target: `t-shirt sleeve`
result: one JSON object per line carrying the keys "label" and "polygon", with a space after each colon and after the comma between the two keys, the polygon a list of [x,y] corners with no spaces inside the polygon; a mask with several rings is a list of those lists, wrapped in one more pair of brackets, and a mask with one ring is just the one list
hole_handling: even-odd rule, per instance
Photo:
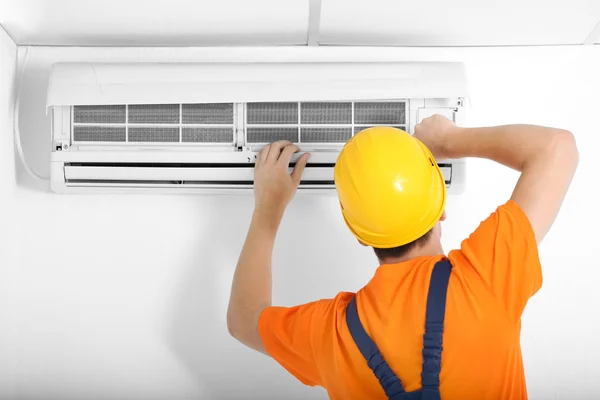
{"label": "t-shirt sleeve", "polygon": [[471,265],[485,282],[497,299],[502,303],[511,319],[516,320],[520,319],[528,300],[542,287],[542,274],[535,235],[528,218],[516,202],[509,200],[507,203],[497,208],[467,239],[462,242],[461,251]]}
{"label": "t-shirt sleeve", "polygon": [[259,321],[259,332],[267,353],[293,375],[303,383],[310,386],[321,385],[321,378],[316,363],[316,351],[313,341],[315,333],[323,329],[332,300],[322,300],[293,307],[269,307],[262,312]]}

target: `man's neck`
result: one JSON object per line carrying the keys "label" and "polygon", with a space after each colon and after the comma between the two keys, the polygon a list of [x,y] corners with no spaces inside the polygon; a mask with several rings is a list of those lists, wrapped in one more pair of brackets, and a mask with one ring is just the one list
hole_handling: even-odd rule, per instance
{"label": "man's neck", "polygon": [[429,243],[422,247],[414,249],[405,255],[401,257],[393,258],[387,258],[384,260],[380,260],[380,264],[396,264],[404,262],[409,261],[416,258],[429,256],[432,257],[437,256],[445,254],[444,253],[441,243]]}

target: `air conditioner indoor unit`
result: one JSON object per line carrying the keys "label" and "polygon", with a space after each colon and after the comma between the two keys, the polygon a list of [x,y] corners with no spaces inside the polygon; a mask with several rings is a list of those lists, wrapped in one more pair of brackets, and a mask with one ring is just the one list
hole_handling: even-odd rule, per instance
{"label": "air conditioner indoor unit", "polygon": [[[395,126],[412,134],[417,123],[427,116],[441,114],[461,124],[464,118],[467,89],[464,67],[459,63],[433,62],[366,62],[306,63],[61,63],[54,64],[49,83],[47,105],[52,115],[51,189],[58,193],[97,192],[181,192],[248,191],[253,185],[253,169],[257,152],[267,143],[283,139],[299,144],[300,150],[312,152],[312,156],[303,175],[300,190],[334,192],[333,168],[344,143],[362,129],[373,126]],[[465,160],[438,160],[450,193],[460,193],[464,190],[466,167]]]}

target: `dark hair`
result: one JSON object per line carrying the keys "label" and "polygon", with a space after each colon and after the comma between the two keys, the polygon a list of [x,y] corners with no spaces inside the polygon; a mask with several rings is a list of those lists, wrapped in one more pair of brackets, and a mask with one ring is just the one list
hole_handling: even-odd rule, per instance
{"label": "dark hair", "polygon": [[383,248],[374,248],[375,253],[380,260],[385,260],[391,258],[400,258],[406,255],[412,250],[425,244],[430,237],[433,231],[433,228],[424,235],[414,241],[404,245],[398,247],[381,249]]}

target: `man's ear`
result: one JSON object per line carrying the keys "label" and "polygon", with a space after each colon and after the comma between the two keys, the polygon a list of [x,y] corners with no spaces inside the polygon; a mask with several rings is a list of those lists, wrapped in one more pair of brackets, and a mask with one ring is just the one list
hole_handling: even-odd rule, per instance
{"label": "man's ear", "polygon": [[445,221],[447,217],[446,211],[444,209],[442,216],[440,217],[440,221]]}

